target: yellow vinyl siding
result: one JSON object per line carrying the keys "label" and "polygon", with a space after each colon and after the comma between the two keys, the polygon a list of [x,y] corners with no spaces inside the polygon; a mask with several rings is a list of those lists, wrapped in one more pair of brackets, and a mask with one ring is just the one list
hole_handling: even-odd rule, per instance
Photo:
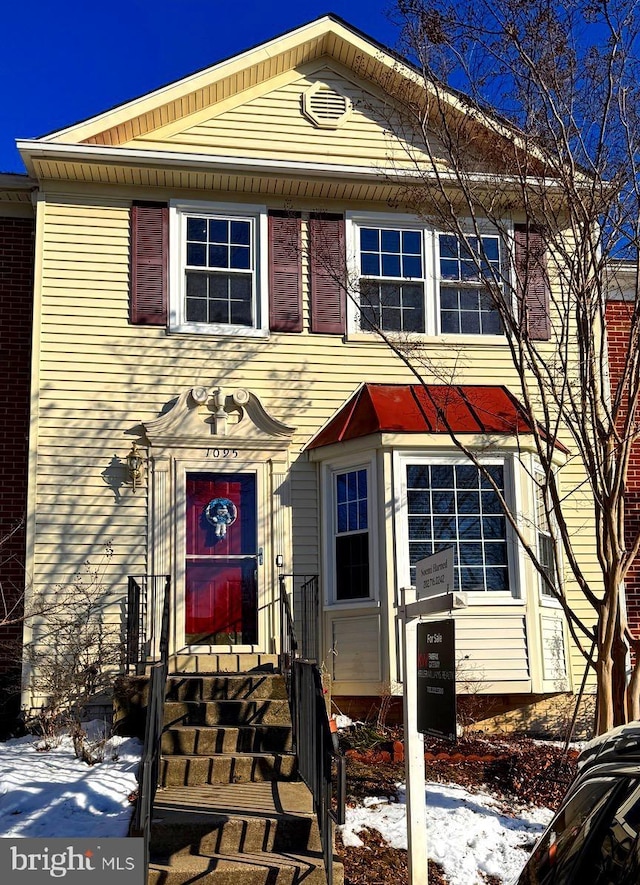
{"label": "yellow vinyl siding", "polygon": [[348,27],[326,16],[255,48],[200,71],[96,117],[52,134],[47,140],[56,142],[79,141],[101,144],[121,144],[127,131],[145,132],[169,120],[173,120],[278,76],[283,73],[329,56],[342,65],[358,69],[363,76],[374,79],[400,79],[404,76],[415,80],[415,75],[379,47]]}
{"label": "yellow vinyl siding", "polygon": [[504,683],[522,683],[521,691],[530,691],[530,677],[528,643],[524,616],[520,614],[510,614],[500,611],[479,614],[475,609],[472,613],[456,615],[456,655],[460,682],[469,681],[470,688],[477,687],[481,693],[493,693],[502,691]]}
{"label": "yellow vinyl siding", "polygon": [[[425,147],[416,139],[414,146],[400,142],[389,134],[394,122],[390,118],[390,106],[374,95],[364,82],[356,83],[326,67],[321,66],[302,77],[293,74],[291,82],[242,103],[234,96],[237,106],[219,113],[217,106],[212,107],[210,117],[191,126],[186,119],[181,131],[165,133],[160,128],[142,138],[127,140],[126,147],[230,155],[239,152],[246,157],[267,157],[287,160],[342,163],[369,166],[411,164],[410,155],[426,157]],[[319,128],[302,114],[302,96],[317,80],[352,98],[353,109],[347,121],[337,129]]]}
{"label": "yellow vinyl siding", "polygon": [[[387,347],[372,338],[345,341],[341,336],[308,334],[308,293],[305,289],[305,333],[270,335],[267,340],[168,334],[161,328],[129,325],[129,205],[94,194],[90,197],[54,196],[40,205],[45,242],[41,266],[39,350],[39,415],[37,439],[37,469],[33,479],[36,514],[33,563],[37,564],[36,586],[46,588],[72,577],[86,560],[97,564],[109,539],[113,542],[114,556],[106,566],[105,579],[116,603],[126,593],[126,574],[147,572],[147,478],[134,495],[128,485],[108,485],[108,471],[114,459],[122,463],[143,422],[155,419],[182,390],[201,384],[248,388],[257,394],[271,415],[297,428],[291,446],[291,489],[294,548],[291,569],[308,575],[319,572],[319,533],[316,467],[300,454],[306,443],[364,381],[412,383],[415,379]],[[508,384],[516,396],[520,394],[506,344],[469,339],[426,339],[429,355],[437,363],[439,376],[448,373],[459,383]],[[523,627],[514,617],[515,644],[506,659],[502,656],[509,643],[494,643],[494,660],[504,662],[511,684],[527,681]],[[580,507],[585,492],[578,492],[569,514],[574,534],[579,534],[585,564],[598,576],[588,509]],[[578,463],[570,459],[562,469],[563,492],[579,487],[584,477]],[[484,667],[491,657],[490,642],[472,650]],[[393,635],[392,612],[383,612],[381,628]],[[368,630],[380,624],[378,614],[364,621]],[[575,673],[582,674],[581,658],[574,652]],[[489,681],[498,681],[498,674],[491,667]],[[575,607],[589,613],[578,597]],[[342,203],[334,211],[352,208]],[[149,190],[147,199],[159,198]]]}
{"label": "yellow vinyl siding", "polygon": [[564,644],[564,630],[562,620],[557,616],[549,616],[541,615],[541,625],[543,678],[552,684],[556,683],[557,690],[564,690],[566,683],[566,654]]}
{"label": "yellow vinyl siding", "polygon": [[325,665],[330,668],[335,690],[339,692],[345,692],[344,684],[372,684],[379,684],[382,678],[379,635],[380,620],[378,615],[368,616],[340,617],[335,615],[331,625],[331,648]]}

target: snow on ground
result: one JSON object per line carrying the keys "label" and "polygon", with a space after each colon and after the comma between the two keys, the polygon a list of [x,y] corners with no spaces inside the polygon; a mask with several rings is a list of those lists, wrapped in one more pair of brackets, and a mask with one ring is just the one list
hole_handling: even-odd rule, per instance
{"label": "snow on ground", "polygon": [[[103,762],[91,767],[75,758],[71,738],[62,736],[58,745],[47,751],[38,750],[41,743],[35,736],[0,742],[0,837],[126,836],[132,809],[127,797],[138,787],[135,776],[141,753],[141,744],[137,739],[112,737],[106,745]],[[509,882],[523,865],[527,852],[552,816],[548,809],[536,809],[513,816],[506,815],[495,799],[483,793],[471,793],[459,786],[427,783],[428,855],[442,865],[451,885],[475,885],[482,882],[480,873],[490,874]],[[346,847],[362,844],[357,834],[365,826],[381,832],[392,847],[407,848],[405,793],[400,785],[400,802],[391,802],[388,797],[368,797],[362,805],[347,809],[347,821],[341,831]]]}
{"label": "snow on ground", "polygon": [[[495,799],[485,793],[471,793],[459,786],[428,782],[426,786],[427,816],[427,840],[429,857],[441,864],[451,885],[480,885],[484,880],[480,873],[496,876],[504,882],[510,882],[521,869],[534,843],[552,817],[552,812],[547,809],[534,809],[511,816],[504,813]],[[346,823],[341,829],[345,847],[363,844],[357,834],[364,826],[378,830],[391,847],[407,849],[405,791],[400,786],[400,802],[390,802],[388,797],[368,797],[363,804],[346,810]]]}
{"label": "snow on ground", "polygon": [[46,751],[38,750],[42,743],[37,737],[29,736],[0,743],[0,837],[61,837],[73,835],[79,837],[126,837],[133,806],[126,798],[137,788],[136,773],[142,750],[141,742],[132,738],[112,737],[105,746],[104,762],[90,766],[75,757],[71,737],[61,736],[58,746]]}

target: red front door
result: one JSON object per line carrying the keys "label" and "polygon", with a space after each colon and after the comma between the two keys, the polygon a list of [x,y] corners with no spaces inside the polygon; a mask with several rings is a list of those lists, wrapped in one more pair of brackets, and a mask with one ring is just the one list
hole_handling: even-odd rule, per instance
{"label": "red front door", "polygon": [[257,520],[256,475],[249,473],[189,473],[186,478],[185,642],[190,645],[252,645],[257,643]]}

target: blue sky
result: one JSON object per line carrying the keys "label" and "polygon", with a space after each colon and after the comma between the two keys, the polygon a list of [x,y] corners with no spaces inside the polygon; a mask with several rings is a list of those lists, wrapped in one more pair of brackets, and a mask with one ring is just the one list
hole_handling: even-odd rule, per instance
{"label": "blue sky", "polygon": [[246,0],[236,3],[231,0],[112,0],[100,4],[86,0],[34,0],[30,3],[6,0],[0,20],[4,37],[0,61],[0,82],[4,85],[0,124],[0,172],[24,172],[14,139],[36,137],[79,121],[218,61],[331,11],[382,43],[393,47],[398,41],[397,31],[386,16],[392,0],[268,0]]}

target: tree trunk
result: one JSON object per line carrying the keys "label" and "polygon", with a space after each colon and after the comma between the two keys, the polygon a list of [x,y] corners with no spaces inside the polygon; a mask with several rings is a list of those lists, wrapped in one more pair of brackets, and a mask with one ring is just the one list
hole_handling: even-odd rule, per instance
{"label": "tree trunk", "polygon": [[613,681],[612,676],[613,666],[613,662],[609,656],[602,654],[599,647],[598,659],[596,667],[597,679],[597,700],[596,733],[601,734],[611,729],[614,724],[613,691]]}

